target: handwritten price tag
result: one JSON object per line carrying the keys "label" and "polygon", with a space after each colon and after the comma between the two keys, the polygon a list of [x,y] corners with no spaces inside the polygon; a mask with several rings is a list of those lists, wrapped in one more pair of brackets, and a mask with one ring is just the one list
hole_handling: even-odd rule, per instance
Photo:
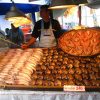
{"label": "handwritten price tag", "polygon": [[65,90],[63,91],[85,91],[85,86],[76,86],[68,85],[64,85],[63,89]]}

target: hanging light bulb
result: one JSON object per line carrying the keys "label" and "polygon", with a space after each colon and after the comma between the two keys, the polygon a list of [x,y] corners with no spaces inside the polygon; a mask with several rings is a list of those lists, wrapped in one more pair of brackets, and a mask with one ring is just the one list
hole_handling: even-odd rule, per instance
{"label": "hanging light bulb", "polygon": [[24,14],[23,12],[18,9],[17,8],[15,5],[15,3],[11,0],[11,1],[13,5],[10,9],[10,11],[5,15],[5,19],[11,22],[11,24],[12,22],[14,26],[17,27],[18,27],[24,24],[30,24],[31,23],[31,19]]}

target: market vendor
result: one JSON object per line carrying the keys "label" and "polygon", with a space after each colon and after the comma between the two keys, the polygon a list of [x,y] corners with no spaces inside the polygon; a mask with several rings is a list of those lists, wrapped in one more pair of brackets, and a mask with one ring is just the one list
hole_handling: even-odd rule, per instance
{"label": "market vendor", "polygon": [[39,38],[38,48],[39,47],[44,47],[48,48],[49,47],[53,47],[57,45],[57,38],[59,38],[60,34],[58,34],[61,29],[61,27],[58,21],[54,19],[53,20],[50,16],[50,9],[47,9],[50,7],[47,5],[42,5],[40,8],[40,15],[42,19],[36,22],[32,33],[32,37],[29,41],[28,43],[24,44],[21,45],[22,49],[26,49],[27,48],[31,45],[35,43],[37,38]]}
{"label": "market vendor", "polygon": [[[6,28],[6,32],[8,32],[6,33],[7,34],[6,37],[8,39],[8,41],[11,41],[9,42],[9,46],[10,48],[17,48],[20,47],[21,44],[24,42],[24,36],[22,30],[20,29],[20,27],[16,27],[13,25],[13,23],[11,23],[11,29],[9,29],[9,30]],[[8,30],[8,31],[7,31]]]}

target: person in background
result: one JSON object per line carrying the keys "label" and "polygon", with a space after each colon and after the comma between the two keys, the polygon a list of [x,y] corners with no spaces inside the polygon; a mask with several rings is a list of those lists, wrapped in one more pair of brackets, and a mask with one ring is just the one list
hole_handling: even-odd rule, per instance
{"label": "person in background", "polygon": [[[22,30],[19,27],[14,27],[14,25],[13,24],[11,24],[11,29],[8,31],[8,33],[7,33],[7,39],[10,40],[12,43],[14,43],[14,44],[9,44],[9,47],[11,47],[11,48],[17,48],[17,47],[20,47],[21,45],[24,42],[24,36]],[[15,45],[14,45],[15,44]]]}
{"label": "person in background", "polygon": [[49,6],[50,5],[42,5],[40,8],[40,15],[42,19],[36,22],[33,30],[31,39],[27,42],[29,43],[23,44],[21,45],[22,49],[26,49],[27,48],[31,45],[35,43],[37,38],[39,38],[38,48],[39,47],[44,47],[48,48],[51,47],[55,47],[57,44],[57,38],[61,37],[60,36],[59,32],[57,31],[61,30],[61,27],[58,21],[54,19],[50,16],[51,14],[51,12],[49,8],[48,10]]}
{"label": "person in background", "polygon": [[5,30],[6,35],[7,39],[9,35],[9,30],[11,29],[7,28]]}

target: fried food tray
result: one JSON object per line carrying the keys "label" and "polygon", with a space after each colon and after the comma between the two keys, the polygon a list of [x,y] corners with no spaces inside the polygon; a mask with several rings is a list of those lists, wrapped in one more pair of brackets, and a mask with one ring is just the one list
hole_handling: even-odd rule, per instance
{"label": "fried food tray", "polygon": [[[0,84],[0,88],[3,89],[7,90],[5,89],[9,90],[27,90],[40,91],[40,90],[43,91],[64,91],[64,87],[62,86],[57,86],[59,85],[53,86],[55,85],[51,86],[47,85],[48,86],[40,85],[32,85],[32,84],[25,86],[27,85],[13,85],[15,84],[10,85],[4,84]],[[92,92],[90,91],[95,91],[93,92],[98,91],[100,92],[100,85],[98,86],[92,85],[94,86],[85,86],[85,90],[86,92],[88,91]],[[48,49],[43,48],[44,52],[44,56],[46,56],[48,58],[49,55],[51,57],[50,53],[54,52],[53,51],[53,49],[46,50]],[[59,56],[60,53],[61,57],[63,53],[64,56],[66,57],[64,58],[69,57],[66,53],[66,56],[65,53],[62,51],[60,51],[56,50],[55,48],[55,51],[57,55],[55,56]],[[36,72],[41,72],[41,70],[39,69],[37,69],[39,67],[36,67],[36,70],[38,71]],[[87,58],[86,61],[89,62],[90,62],[90,58]],[[71,57],[71,61],[73,61],[72,57],[73,59],[73,57],[70,56],[69,60]],[[57,53],[59,52],[59,54]],[[44,63],[46,63],[45,61]],[[52,72],[51,73],[52,75]]]}

